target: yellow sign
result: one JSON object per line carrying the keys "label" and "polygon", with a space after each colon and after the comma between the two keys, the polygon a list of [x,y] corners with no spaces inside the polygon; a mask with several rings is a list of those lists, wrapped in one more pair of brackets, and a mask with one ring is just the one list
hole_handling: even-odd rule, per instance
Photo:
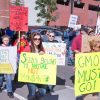
{"label": "yellow sign", "polygon": [[56,57],[53,55],[46,54],[42,55],[40,55],[36,53],[28,53],[22,52],[24,53],[21,53],[19,66],[18,77],[18,81],[25,82],[33,83],[44,84],[55,85],[56,83],[56,70],[57,64]]}
{"label": "yellow sign", "polygon": [[14,72],[13,68],[11,64],[0,64],[0,73],[1,73],[5,74],[3,73],[8,74],[13,74]]}
{"label": "yellow sign", "polygon": [[83,94],[91,93],[96,92],[100,92],[100,87],[99,89],[100,81],[100,52],[96,52],[94,53],[84,53],[76,54],[75,59],[75,68],[76,66],[75,71],[75,95],[77,96]]}

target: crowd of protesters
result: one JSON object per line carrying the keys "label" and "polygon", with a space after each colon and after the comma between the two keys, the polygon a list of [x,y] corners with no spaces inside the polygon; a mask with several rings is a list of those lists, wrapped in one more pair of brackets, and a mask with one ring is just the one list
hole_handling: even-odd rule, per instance
{"label": "crowd of protesters", "polygon": [[[18,60],[19,62],[20,57],[20,53],[23,52],[31,52],[35,53],[44,54],[45,52],[44,48],[43,47],[42,42],[47,42],[58,43],[57,39],[56,41],[55,38],[55,33],[52,31],[46,31],[45,36],[41,37],[40,33],[38,31],[34,31],[31,33],[30,31],[26,33],[27,32],[21,32],[21,35],[19,40],[18,33],[19,32],[16,32],[12,31],[8,28],[4,29],[1,29],[0,32],[0,42],[1,46],[17,46]],[[95,30],[91,28],[83,27],[80,29],[75,29],[68,28],[65,30],[64,31],[63,38],[65,42],[67,47],[66,50],[67,51],[66,55],[68,59],[68,60],[67,64],[72,66],[73,64],[74,66],[74,54],[81,52],[81,48],[82,42],[81,43],[82,35],[82,34],[86,34],[91,35],[95,34]],[[38,99],[42,96],[45,96],[45,94],[52,91],[53,87],[54,86],[48,85],[41,85],[31,83],[27,83],[28,90],[29,92],[28,96],[28,100],[40,100]],[[0,74],[0,92],[2,92],[2,88],[4,76],[6,80],[7,85],[6,83],[7,92],[9,97],[12,98],[14,97],[13,93],[12,80],[12,75],[10,74]],[[38,88],[38,95],[36,95],[36,88]]]}

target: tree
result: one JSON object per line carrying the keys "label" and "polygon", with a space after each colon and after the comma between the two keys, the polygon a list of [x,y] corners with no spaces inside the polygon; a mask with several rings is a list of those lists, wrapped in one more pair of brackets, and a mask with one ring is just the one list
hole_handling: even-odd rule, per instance
{"label": "tree", "polygon": [[56,0],[37,0],[36,3],[36,5],[35,10],[39,10],[39,14],[38,12],[37,17],[39,17],[37,20],[37,22],[41,22],[43,18],[44,20],[45,18],[45,24],[48,25],[50,21],[55,21],[56,20],[56,16],[51,15],[53,14],[53,13],[57,8],[56,4]]}
{"label": "tree", "polygon": [[12,1],[11,3],[17,6],[20,6],[24,4],[23,1],[24,0],[14,0],[16,1]]}

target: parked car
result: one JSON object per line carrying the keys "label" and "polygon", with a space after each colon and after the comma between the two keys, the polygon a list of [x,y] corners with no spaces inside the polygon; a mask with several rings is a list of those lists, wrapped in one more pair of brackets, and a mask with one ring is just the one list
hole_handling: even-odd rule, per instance
{"label": "parked car", "polygon": [[[63,32],[62,31],[57,29],[58,28],[46,27],[41,27],[37,29],[36,30],[36,31],[40,33],[42,37],[45,35],[46,30],[51,31],[53,31],[55,34],[55,40],[57,40],[59,42],[63,42],[62,38],[63,34]],[[34,29],[31,31],[32,33],[34,30]]]}

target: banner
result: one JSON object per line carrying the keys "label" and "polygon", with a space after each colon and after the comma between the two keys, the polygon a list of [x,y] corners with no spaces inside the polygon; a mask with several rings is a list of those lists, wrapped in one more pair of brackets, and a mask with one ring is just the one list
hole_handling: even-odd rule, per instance
{"label": "banner", "polygon": [[43,42],[43,46],[45,50],[46,53],[49,54],[56,55],[57,57],[57,65],[65,65],[66,49],[66,44],[64,43],[51,43]]}
{"label": "banner", "polygon": [[11,74],[16,73],[17,65],[17,47],[11,47],[13,46],[9,47],[4,47],[0,46],[0,75],[2,72],[2,74],[6,73],[4,74]]}
{"label": "banner", "polygon": [[76,15],[70,15],[69,24],[68,22],[68,27],[73,28],[74,28],[75,24],[76,25],[78,18],[78,16]]}
{"label": "banner", "polygon": [[100,84],[100,52],[97,52],[93,53],[84,53],[76,54],[75,59],[75,94],[76,96],[89,93],[100,92],[100,88],[98,88]]}
{"label": "banner", "polygon": [[100,34],[100,16],[98,16],[96,28],[95,34]]}
{"label": "banner", "polygon": [[35,83],[39,84],[43,84],[56,85],[56,72],[57,68],[55,67],[57,67],[56,62],[56,57],[53,55],[46,54],[42,55],[41,55],[34,53],[28,53],[22,52],[24,53],[21,53],[19,66],[18,77],[18,81],[23,82]]}
{"label": "banner", "polygon": [[10,29],[16,31],[28,31],[28,8],[27,7],[19,6],[11,6],[10,9]]}
{"label": "banner", "polygon": [[81,52],[99,52],[100,50],[100,36],[96,35],[94,36],[82,35],[82,45]]}

